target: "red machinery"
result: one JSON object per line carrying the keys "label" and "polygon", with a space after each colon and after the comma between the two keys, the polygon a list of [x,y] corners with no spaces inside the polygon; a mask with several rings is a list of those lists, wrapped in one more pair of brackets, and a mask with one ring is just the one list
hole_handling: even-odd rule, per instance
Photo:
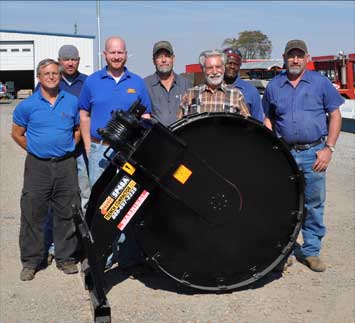
{"label": "red machinery", "polygon": [[312,60],[308,66],[307,64],[307,68],[318,71],[323,75],[329,78],[330,80],[338,90],[341,95],[348,99],[355,99],[355,91],[354,87],[355,77],[355,54],[344,55],[341,51],[337,56],[333,55],[312,57]]}

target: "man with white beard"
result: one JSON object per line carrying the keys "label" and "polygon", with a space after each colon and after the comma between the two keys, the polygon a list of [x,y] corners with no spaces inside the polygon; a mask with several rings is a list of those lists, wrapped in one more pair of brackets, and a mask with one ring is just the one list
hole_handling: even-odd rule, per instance
{"label": "man with white beard", "polygon": [[225,54],[218,50],[209,50],[201,53],[199,59],[200,64],[204,73],[205,79],[205,83],[194,87],[187,90],[182,99],[178,116],[180,118],[185,115],[194,113],[213,112],[226,112],[237,113],[246,116],[250,116],[250,112],[244,100],[243,94],[236,88],[230,88],[223,82],[225,69],[226,59]]}
{"label": "man with white beard", "polygon": [[152,116],[166,126],[176,121],[179,107],[182,95],[187,89],[192,87],[192,82],[183,76],[176,74],[173,70],[175,59],[175,57],[171,43],[167,41],[160,41],[155,43],[153,49],[153,62],[157,71],[144,79],[152,102]]}

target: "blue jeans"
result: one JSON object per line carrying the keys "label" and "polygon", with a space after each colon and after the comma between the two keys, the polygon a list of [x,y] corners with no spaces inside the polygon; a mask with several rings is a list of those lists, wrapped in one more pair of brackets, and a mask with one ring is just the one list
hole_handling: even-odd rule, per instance
{"label": "blue jeans", "polygon": [[[129,226],[125,229],[125,233],[118,231],[116,232],[118,233],[114,239],[112,246],[112,251],[111,255],[107,258],[106,268],[110,268],[113,264],[113,263],[118,261],[122,267],[127,267],[138,263],[142,263],[143,259],[140,254],[140,252],[133,235],[132,231]],[[89,177],[91,188],[97,180],[101,175],[105,169],[109,165],[109,161],[103,155],[107,148],[106,146],[92,142],[90,146],[90,152],[88,157],[89,165]],[[119,245],[124,243],[124,248],[120,248]],[[107,154],[112,156],[112,151]]]}
{"label": "blue jeans", "polygon": [[80,192],[81,202],[81,206],[84,212],[86,209],[86,207],[90,196],[91,188],[89,180],[88,171],[88,163],[85,152],[81,152],[77,158],[77,165],[78,177]]}
{"label": "blue jeans", "polygon": [[316,152],[320,150],[324,147],[324,143],[322,143],[305,151],[290,150],[300,170],[304,173],[305,183],[305,208],[307,212],[305,220],[302,229],[302,233],[304,242],[301,248],[302,257],[315,256],[319,256],[321,247],[321,239],[325,236],[326,230],[323,219],[326,193],[326,172],[316,172],[311,168],[316,160]]}
{"label": "blue jeans", "polygon": [[109,165],[109,161],[104,157],[104,153],[108,147],[101,144],[99,144],[91,142],[90,147],[90,152],[88,157],[89,171],[89,180],[91,188],[93,188],[92,187],[108,165]]}

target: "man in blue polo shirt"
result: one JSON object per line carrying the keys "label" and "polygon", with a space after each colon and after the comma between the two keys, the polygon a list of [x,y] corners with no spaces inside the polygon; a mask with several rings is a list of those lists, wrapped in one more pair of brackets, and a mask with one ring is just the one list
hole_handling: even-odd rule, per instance
{"label": "man in blue polo shirt", "polygon": [[[58,60],[61,72],[61,78],[59,86],[60,89],[72,94],[78,98],[87,75],[79,72],[78,70],[80,61],[79,52],[75,46],[71,45],[62,45],[58,52]],[[76,147],[76,151],[77,169],[82,209],[85,210],[89,199],[91,190],[88,175],[88,167],[87,158],[82,140],[80,140]],[[53,223],[51,212],[49,212],[48,220],[45,226],[46,246],[48,246],[48,264],[50,265],[54,257],[54,249],[52,229]],[[36,91],[41,87],[39,82]]]}
{"label": "man in blue polo shirt", "polygon": [[264,120],[264,115],[261,103],[260,95],[257,89],[253,85],[248,82],[241,79],[239,75],[240,68],[242,63],[242,55],[238,49],[228,48],[223,50],[227,57],[225,69],[224,80],[226,84],[230,87],[234,87],[240,90],[242,93],[249,109],[251,116],[258,121],[263,122]]}
{"label": "man in blue polo shirt", "polygon": [[[326,170],[331,160],[341,128],[341,115],[338,107],[345,102],[335,88],[327,78],[316,72],[306,70],[306,66],[309,56],[306,44],[301,40],[292,40],[287,43],[283,56],[287,71],[275,77],[269,82],[263,97],[263,106],[266,117],[265,124],[288,143],[292,154],[298,166],[304,172],[305,186],[305,207],[307,214],[302,228],[303,244],[296,254],[297,259],[309,267],[312,271],[321,272],[326,271],[326,265],[320,258],[321,242],[326,230],[323,220],[326,190]],[[327,121],[327,113],[329,118],[329,125]]]}
{"label": "man in blue polo shirt", "polygon": [[58,268],[68,274],[76,273],[77,269],[74,257],[77,245],[74,222],[72,216],[72,205],[78,204],[78,183],[74,153],[76,142],[80,139],[79,118],[77,107],[77,98],[69,93],[59,90],[60,75],[58,62],[51,59],[44,59],[37,66],[37,77],[41,84],[41,89],[15,107],[13,115],[12,137],[27,153],[24,176],[24,183],[21,200],[20,250],[23,267],[20,277],[21,280],[32,280],[40,267],[46,252],[44,245],[44,222],[50,206],[53,211],[54,231],[54,242],[56,246],[56,252],[55,257]]}
{"label": "man in blue polo shirt", "polygon": [[125,66],[127,59],[127,55],[126,46],[124,40],[119,37],[113,36],[106,39],[104,54],[107,64],[103,69],[96,72],[89,76],[86,80],[79,98],[80,120],[80,124],[82,136],[89,161],[89,179],[92,187],[107,165],[107,160],[102,156],[107,147],[106,143],[102,141],[102,137],[97,133],[97,129],[105,127],[111,118],[111,111],[116,110],[128,110],[133,103],[138,99],[147,109],[142,118],[149,118],[151,109],[151,103],[147,89],[142,78],[137,75],[130,72]]}
{"label": "man in blue polo shirt", "polygon": [[[107,64],[103,69],[96,72],[91,75],[86,79],[79,98],[80,120],[80,125],[82,136],[89,162],[89,179],[92,187],[109,163],[103,155],[108,145],[97,132],[97,129],[105,127],[111,118],[111,111],[116,110],[128,110],[135,101],[139,100],[141,104],[147,108],[146,112],[141,117],[150,119],[151,103],[148,92],[143,79],[137,75],[130,72],[125,66],[127,59],[127,53],[125,41],[121,38],[113,35],[106,40],[104,54]],[[123,254],[128,254],[119,265],[128,267],[141,261],[137,255],[138,253],[137,246],[134,244],[132,234],[128,226],[125,232],[128,235],[126,244]],[[117,251],[117,240],[113,245],[114,261],[116,261],[118,256]],[[122,243],[125,238],[125,234],[116,236]],[[111,254],[106,267],[110,267],[113,263]]]}

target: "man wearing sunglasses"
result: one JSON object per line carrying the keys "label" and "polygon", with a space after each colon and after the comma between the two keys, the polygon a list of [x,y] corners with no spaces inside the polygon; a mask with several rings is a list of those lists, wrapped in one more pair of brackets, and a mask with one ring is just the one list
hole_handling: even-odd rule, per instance
{"label": "man wearing sunglasses", "polygon": [[260,96],[256,88],[250,83],[245,81],[240,78],[239,73],[242,62],[242,57],[241,52],[237,49],[232,48],[228,48],[223,50],[227,58],[225,69],[224,80],[226,84],[230,87],[234,87],[240,90],[242,93],[250,111],[252,117],[256,119],[261,122],[263,122],[264,118],[263,110],[262,109]]}
{"label": "man wearing sunglasses", "polygon": [[[290,40],[287,44],[283,55],[286,68],[286,72],[276,76],[269,82],[263,97],[263,106],[265,114],[265,124],[288,143],[291,152],[299,168],[303,171],[305,183],[305,207],[307,214],[302,229],[303,243],[296,255],[297,259],[314,271],[321,272],[326,271],[326,265],[320,258],[321,241],[325,234],[326,229],[323,220],[326,190],[326,170],[331,160],[341,128],[341,115],[338,107],[345,102],[328,79],[317,72],[306,70],[306,65],[310,57],[305,42],[301,40]],[[327,113],[329,118],[329,125],[327,121]]]}

